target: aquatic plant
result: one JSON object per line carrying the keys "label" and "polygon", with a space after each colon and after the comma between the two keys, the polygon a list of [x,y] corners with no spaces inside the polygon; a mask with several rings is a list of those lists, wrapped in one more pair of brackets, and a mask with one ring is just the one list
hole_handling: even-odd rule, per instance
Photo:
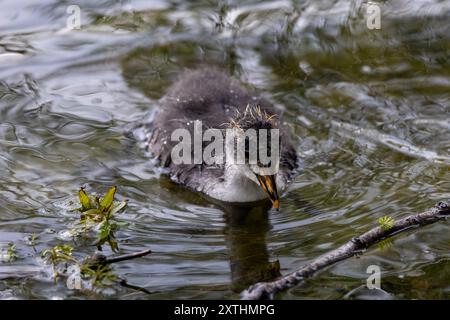
{"label": "aquatic plant", "polygon": [[10,262],[15,260],[19,257],[18,256],[16,253],[16,247],[14,243],[10,243],[8,247],[7,252],[8,261]]}
{"label": "aquatic plant", "polygon": [[31,246],[32,246],[34,250],[38,242],[39,236],[36,234],[30,234],[32,235],[28,235],[25,239],[26,243]]}
{"label": "aquatic plant", "polygon": [[388,231],[393,228],[394,224],[395,226],[395,221],[392,217],[386,216],[384,216],[380,218],[379,217],[378,221],[380,225],[383,230]]}
{"label": "aquatic plant", "polygon": [[16,253],[16,247],[14,243],[8,243],[6,250],[2,249],[0,253],[0,262],[12,262],[18,258],[18,256]]}
{"label": "aquatic plant", "polygon": [[105,196],[101,199],[97,196],[87,194],[84,188],[80,188],[78,194],[81,207],[76,210],[81,211],[80,221],[83,226],[83,232],[87,232],[92,229],[97,230],[97,237],[96,244],[99,250],[101,250],[101,246],[108,243],[113,251],[118,251],[118,244],[116,238],[115,240],[114,232],[118,230],[120,224],[113,220],[116,214],[127,206],[127,200],[121,201],[114,201],[115,194],[117,190],[116,185],[108,190]]}
{"label": "aquatic plant", "polygon": [[[41,251],[41,257],[48,263],[52,265],[53,271],[53,276],[56,283],[58,277],[76,277],[75,282],[81,286],[75,289],[89,288],[91,290],[95,287],[99,287],[110,286],[118,282],[122,285],[127,283],[125,280],[114,274],[111,265],[113,263],[141,257],[152,252],[148,250],[135,253],[112,257],[108,257],[98,252],[80,261],[72,256],[73,248],[69,245],[58,245],[46,250]],[[70,274],[70,270],[79,270],[74,274]],[[81,285],[83,281],[84,286]]]}
{"label": "aquatic plant", "polygon": [[72,257],[72,253],[73,249],[70,245],[57,245],[50,249],[48,249],[41,251],[41,257],[45,259],[50,261],[51,263],[55,265],[61,262],[65,261],[65,262],[69,261],[76,262],[76,260]]}
{"label": "aquatic plant", "polygon": [[43,250],[41,251],[40,256],[47,262],[51,263],[53,270],[53,275],[55,282],[60,274],[57,268],[58,264],[62,262],[66,263],[68,262],[77,263],[77,260],[72,257],[72,253],[73,249],[70,245],[57,245],[52,248]]}
{"label": "aquatic plant", "polygon": [[[126,281],[114,274],[111,265],[113,263],[145,256],[152,251],[147,250],[136,253],[112,257],[108,257],[99,252],[97,252],[83,260],[79,260],[72,256],[74,251],[72,246],[65,244],[55,246],[49,249],[46,249],[41,252],[41,257],[48,263],[52,265],[55,282],[59,276],[68,277],[68,283],[77,283],[80,287],[72,286],[76,289],[88,288],[90,290],[95,287],[110,286],[118,282],[122,285],[127,285]],[[117,189],[117,187],[111,187],[103,198],[92,194],[90,196],[82,187],[78,192],[80,207],[74,209],[80,212],[80,221],[68,232],[73,235],[85,235],[91,231],[97,232],[96,245],[100,251],[103,244],[108,243],[113,251],[118,251],[118,245],[113,233],[118,229],[121,224],[113,220],[116,214],[127,206],[127,200],[119,201],[114,200]],[[30,242],[35,243],[36,237],[30,237]],[[143,290],[141,287],[136,289]]]}

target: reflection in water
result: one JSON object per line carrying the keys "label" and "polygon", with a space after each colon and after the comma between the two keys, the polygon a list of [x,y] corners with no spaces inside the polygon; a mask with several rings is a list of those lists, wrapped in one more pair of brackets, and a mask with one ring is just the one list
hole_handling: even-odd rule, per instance
{"label": "reflection in water", "polygon": [[269,254],[267,249],[266,234],[271,228],[268,218],[269,210],[272,204],[268,203],[253,207],[249,206],[230,206],[224,208],[226,224],[224,231],[229,252],[231,273],[231,289],[235,292],[240,292],[248,286],[257,282],[270,280],[280,276],[278,261],[274,262],[269,262]]}
{"label": "reflection in water", "polygon": [[223,211],[223,216],[225,224],[223,230],[227,255],[229,259],[231,274],[231,280],[230,289],[237,294],[249,286],[258,282],[272,280],[281,276],[279,260],[269,261],[270,253],[267,247],[268,243],[266,237],[272,226],[269,221],[269,214],[274,214],[271,203],[269,199],[252,203],[229,203],[211,198],[206,195],[192,191],[174,183],[167,176],[162,175],[159,180],[160,184],[166,188],[172,193],[177,195],[178,201],[190,203],[201,206],[211,206]]}
{"label": "reflection in water", "polygon": [[[45,277],[33,278],[19,276],[40,269],[32,248],[22,240],[32,234],[39,234],[38,252],[62,241],[53,230],[65,230],[74,217],[57,204],[68,201],[81,184],[100,192],[99,187],[117,185],[131,204],[120,218],[129,223],[117,235],[124,253],[151,248],[154,253],[148,257],[118,264],[114,269],[131,284],[144,286],[162,299],[239,298],[230,290],[228,261],[231,256],[232,289],[236,291],[265,277],[270,256],[279,258],[287,272],[360,234],[385,214],[399,220],[406,212],[418,212],[450,197],[449,151],[450,147],[450,72],[448,19],[450,2],[438,0],[401,0],[381,1],[382,29],[368,30],[365,15],[367,1],[324,0],[318,1],[226,1],[219,5],[211,1],[197,2],[126,0],[80,1],[83,19],[82,31],[60,32],[65,27],[67,2],[52,0],[2,1],[0,40],[0,241],[15,242],[20,260],[0,266],[0,277],[15,270],[17,279],[0,281],[0,298],[85,298],[90,296],[49,283]],[[260,91],[282,109],[295,134],[301,154],[305,156],[304,169],[283,198],[281,212],[275,215],[260,207],[213,207],[210,200],[168,183],[140,148],[127,146],[119,127],[138,120],[151,109],[182,70],[204,66],[218,67]],[[292,288],[283,298],[310,298],[333,299],[348,298],[379,298],[374,291],[355,291],[367,277],[367,265],[383,265],[383,288],[396,299],[449,298],[450,225],[440,223],[398,238],[389,248],[370,251],[358,259],[341,262],[303,286]],[[75,250],[84,256],[92,252],[92,247],[79,242]],[[98,298],[125,299],[131,296],[119,292]]]}

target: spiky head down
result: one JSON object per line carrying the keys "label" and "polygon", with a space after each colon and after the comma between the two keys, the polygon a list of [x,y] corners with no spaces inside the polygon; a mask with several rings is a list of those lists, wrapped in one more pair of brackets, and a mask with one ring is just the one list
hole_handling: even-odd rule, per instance
{"label": "spiky head down", "polygon": [[240,129],[244,131],[249,129],[253,129],[257,130],[262,129],[275,129],[277,126],[276,115],[270,115],[265,112],[259,105],[247,105],[247,106],[243,114],[237,110],[236,111],[235,115],[231,120],[229,124],[230,127]]}

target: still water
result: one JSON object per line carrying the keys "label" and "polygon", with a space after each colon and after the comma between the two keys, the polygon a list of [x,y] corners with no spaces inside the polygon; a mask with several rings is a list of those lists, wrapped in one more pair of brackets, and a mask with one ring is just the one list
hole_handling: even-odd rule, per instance
{"label": "still water", "polygon": [[[205,1],[135,0],[76,1],[81,13],[81,30],[67,28],[69,2],[44,0],[0,1],[0,247],[15,243],[17,260],[0,262],[0,299],[238,299],[240,290],[267,275],[263,270],[271,262],[279,260],[281,273],[286,274],[376,225],[378,218],[388,215],[395,219],[419,212],[450,196],[450,0],[379,1],[381,29],[368,29],[366,1]],[[296,137],[296,144],[303,159],[302,171],[282,200],[280,213],[261,207],[238,208],[217,203],[172,184],[123,131],[129,124],[144,117],[183,69],[215,65],[257,89],[283,111]],[[340,262],[276,298],[284,299],[450,299],[450,225],[444,222],[402,234],[387,245],[375,246],[363,255]],[[55,284],[48,268],[37,256],[39,251],[58,244],[71,244],[77,257],[87,256],[96,250],[92,243],[80,243],[67,237],[67,230],[79,217],[68,209],[80,186],[102,194],[111,186],[118,185],[118,199],[129,199],[129,207],[116,219],[127,224],[116,234],[122,254],[151,248],[152,255],[114,265],[114,273],[151,293],[118,286],[90,292],[70,291],[62,279]],[[382,270],[381,290],[366,289],[367,266],[378,265]],[[34,247],[28,242],[32,234],[38,237]]]}

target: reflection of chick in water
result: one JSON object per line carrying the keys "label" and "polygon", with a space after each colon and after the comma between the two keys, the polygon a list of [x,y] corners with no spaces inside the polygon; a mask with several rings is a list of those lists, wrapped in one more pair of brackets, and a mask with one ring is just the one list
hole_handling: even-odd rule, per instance
{"label": "reflection of chick in water", "polygon": [[271,205],[252,207],[234,206],[226,208],[225,220],[226,220],[225,234],[230,257],[231,277],[232,282],[231,287],[234,292],[239,292],[245,289],[250,285],[258,282],[271,280],[281,275],[279,271],[279,262],[269,262],[269,256],[265,237],[270,227],[268,219],[268,211]]}

